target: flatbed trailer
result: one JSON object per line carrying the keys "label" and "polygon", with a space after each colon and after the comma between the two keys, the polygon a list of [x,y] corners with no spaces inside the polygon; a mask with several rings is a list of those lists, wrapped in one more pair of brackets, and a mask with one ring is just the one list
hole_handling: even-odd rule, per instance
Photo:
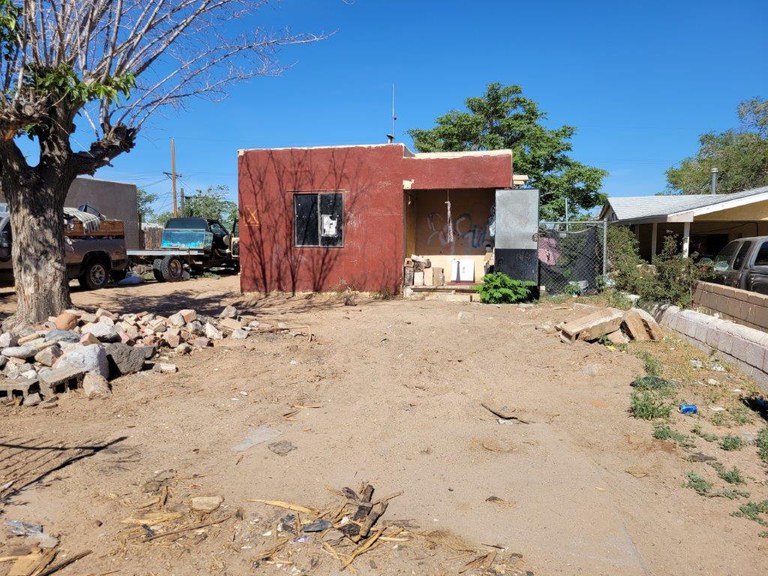
{"label": "flatbed trailer", "polygon": [[153,250],[127,250],[128,268],[133,269],[141,267],[151,268],[157,281],[165,281],[172,282],[184,279],[184,269],[185,263],[190,269],[194,267],[195,261],[205,257],[206,253],[202,250],[184,249],[155,249]]}

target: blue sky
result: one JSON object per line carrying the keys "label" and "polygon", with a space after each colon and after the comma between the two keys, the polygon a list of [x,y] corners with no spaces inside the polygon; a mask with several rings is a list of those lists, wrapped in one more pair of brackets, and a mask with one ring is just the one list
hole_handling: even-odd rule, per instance
{"label": "blue sky", "polygon": [[295,32],[335,32],[331,38],[319,43],[286,49],[280,60],[292,66],[280,77],[260,78],[235,87],[224,102],[192,101],[182,111],[167,110],[145,128],[135,149],[98,173],[96,177],[133,182],[161,196],[155,208],[166,211],[171,205],[170,183],[162,172],[170,170],[169,139],[176,138],[177,167],[186,191],[218,184],[228,185],[234,200],[237,191],[236,150],[246,148],[383,143],[391,127],[391,89],[396,84],[397,140],[410,145],[405,129],[431,127],[436,116],[463,105],[465,97],[482,94],[487,83],[517,84],[548,113],[551,127],[567,123],[577,127],[573,156],[581,161],[610,171],[603,190],[610,195],[646,195],[664,190],[666,168],[695,152],[699,134],[736,126],[736,104],[752,96],[768,97],[768,3],[763,0],[600,1],[430,0],[285,0],[276,8],[268,7],[240,27],[258,24],[277,29],[288,26]]}

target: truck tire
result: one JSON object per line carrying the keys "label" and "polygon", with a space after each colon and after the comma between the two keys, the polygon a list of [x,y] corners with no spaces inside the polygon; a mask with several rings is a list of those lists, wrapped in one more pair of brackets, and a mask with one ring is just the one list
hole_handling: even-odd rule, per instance
{"label": "truck tire", "polygon": [[166,256],[166,257],[155,259],[153,267],[153,272],[156,278],[159,282],[164,281],[173,282],[183,280],[184,268],[183,261],[177,256]]}
{"label": "truck tire", "polygon": [[81,274],[79,278],[79,283],[82,288],[89,290],[96,290],[106,287],[110,279],[110,267],[107,260],[100,258],[93,258],[85,263]]}

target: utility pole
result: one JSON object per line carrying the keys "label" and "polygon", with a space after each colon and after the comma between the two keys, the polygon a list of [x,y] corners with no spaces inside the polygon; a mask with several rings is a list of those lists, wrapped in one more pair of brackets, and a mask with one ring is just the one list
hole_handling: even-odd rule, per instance
{"label": "utility pole", "polygon": [[177,218],[177,203],[176,180],[175,155],[175,141],[172,137],[170,142],[171,152],[171,171],[173,203],[173,216]]}

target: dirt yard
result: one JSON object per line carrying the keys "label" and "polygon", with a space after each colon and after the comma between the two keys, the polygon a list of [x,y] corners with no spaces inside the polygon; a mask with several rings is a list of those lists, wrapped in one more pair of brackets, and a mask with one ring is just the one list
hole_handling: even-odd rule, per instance
{"label": "dirt yard", "polygon": [[[768,538],[760,538],[760,524],[731,514],[743,503],[768,499],[767,472],[753,445],[729,453],[695,435],[693,448],[654,438],[652,423],[629,416],[631,381],[644,373],[644,363],[634,354],[587,343],[565,344],[543,326],[585,313],[576,299],[561,305],[505,306],[429,301],[364,301],[346,307],[337,295],[245,301],[237,292],[237,277],[74,293],[75,305],[92,310],[99,306],[118,312],[149,310],[170,313],[186,307],[213,314],[231,302],[268,323],[310,327],[313,337],[263,334],[172,359],[180,369],[174,376],[147,372],[114,380],[112,399],[87,401],[78,391],[62,395],[55,409],[0,407],[0,461],[20,451],[12,447],[56,440],[69,449],[92,442],[115,444],[56,471],[12,498],[0,515],[0,524],[12,519],[42,524],[46,532],[59,536],[62,558],[90,549],[93,553],[56,574],[192,575],[207,574],[339,574],[342,564],[332,553],[336,548],[276,528],[290,510],[248,500],[274,500],[320,509],[338,506],[340,489],[371,482],[378,498],[393,495],[383,519],[393,530],[343,572],[370,574],[696,575],[765,575],[768,571]],[[739,464],[750,498],[702,497],[685,484],[690,470],[718,481],[702,455],[715,456],[728,467]],[[682,364],[683,379],[717,378],[727,392],[750,385],[735,372],[694,375],[685,367],[696,352],[671,338],[659,345],[663,362]],[[184,515],[173,526],[225,520],[167,537],[148,539],[164,528],[123,522],[151,512]],[[222,496],[223,506],[209,516],[188,511],[193,496]],[[518,420],[500,421],[480,404],[514,409]],[[694,418],[672,413],[671,424],[688,435]],[[738,430],[753,433],[763,425],[758,415],[748,415]],[[0,525],[0,557],[17,543]],[[296,448],[281,456],[269,447],[276,439]],[[720,420],[716,429],[707,416],[702,423],[723,435],[731,424]],[[245,447],[248,435],[269,435],[269,441]],[[1,313],[13,312],[12,295],[4,292]],[[280,546],[278,552],[260,560],[265,550]]]}

